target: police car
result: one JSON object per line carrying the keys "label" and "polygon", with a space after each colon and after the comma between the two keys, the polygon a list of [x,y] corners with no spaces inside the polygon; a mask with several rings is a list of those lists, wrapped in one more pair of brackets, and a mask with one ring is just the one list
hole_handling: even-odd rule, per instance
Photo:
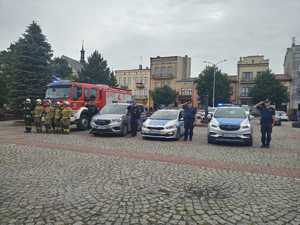
{"label": "police car", "polygon": [[244,143],[247,145],[252,146],[253,142],[253,129],[251,124],[250,119],[243,108],[234,106],[225,107],[218,107],[215,112],[208,126],[208,133],[207,135],[208,143],[223,142],[237,142]]}

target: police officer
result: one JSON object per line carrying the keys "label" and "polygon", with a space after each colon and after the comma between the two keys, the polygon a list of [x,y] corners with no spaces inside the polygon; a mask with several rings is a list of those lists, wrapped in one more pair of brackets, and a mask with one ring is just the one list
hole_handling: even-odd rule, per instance
{"label": "police officer", "polygon": [[271,102],[267,99],[264,101],[262,101],[256,104],[255,107],[260,111],[261,117],[260,121],[261,129],[261,141],[262,143],[261,148],[269,148],[271,140],[272,128],[274,126],[275,120],[275,111],[271,106]]}
{"label": "police officer", "polygon": [[131,133],[132,137],[135,137],[137,135],[137,131],[138,121],[140,117],[140,113],[138,107],[137,107],[135,102],[133,102],[128,108],[128,113],[130,117]]}
{"label": "police officer", "polygon": [[188,102],[183,105],[184,113],[184,130],[185,128],[184,137],[184,141],[187,141],[188,139],[191,141],[192,141],[193,133],[194,124],[196,112],[196,109],[193,107],[191,102]]}
{"label": "police officer", "polygon": [[62,113],[62,109],[61,102],[57,102],[55,106],[54,117],[54,124],[55,128],[54,133],[61,133],[61,123]]}
{"label": "police officer", "polygon": [[98,113],[98,109],[95,102],[96,99],[95,96],[91,96],[89,99],[88,104],[87,102],[86,106],[88,109],[88,114],[89,126],[90,128],[90,124],[92,117]]}
{"label": "police officer", "polygon": [[70,121],[72,113],[72,108],[71,110],[70,103],[67,101],[64,102],[64,106],[62,110],[62,111],[61,115],[62,114],[61,122],[63,130],[64,135],[65,134],[69,134],[70,132]]}
{"label": "police officer", "polygon": [[45,121],[44,119],[44,124],[46,133],[49,133],[51,130],[51,128],[54,116],[54,109],[51,103],[51,100],[46,100],[45,102],[44,115]]}
{"label": "police officer", "polygon": [[32,119],[33,121],[32,112],[32,106],[31,101],[28,97],[25,101],[23,110],[24,112],[25,131],[23,132],[27,133],[31,133],[32,125]]}
{"label": "police officer", "polygon": [[37,99],[36,101],[36,105],[34,111],[34,121],[36,129],[37,134],[42,132],[42,117],[44,113],[44,107],[43,107],[41,99]]}

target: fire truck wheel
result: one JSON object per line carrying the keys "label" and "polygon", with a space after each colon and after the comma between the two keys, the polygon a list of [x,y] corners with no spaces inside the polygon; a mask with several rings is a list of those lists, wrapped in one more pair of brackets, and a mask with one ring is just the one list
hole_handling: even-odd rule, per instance
{"label": "fire truck wheel", "polygon": [[80,117],[80,118],[77,125],[80,130],[87,130],[88,128],[88,116],[86,114],[82,114]]}

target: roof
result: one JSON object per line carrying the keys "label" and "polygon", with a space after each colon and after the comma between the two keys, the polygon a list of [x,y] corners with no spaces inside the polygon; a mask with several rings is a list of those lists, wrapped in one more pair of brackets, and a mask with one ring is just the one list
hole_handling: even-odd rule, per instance
{"label": "roof", "polygon": [[275,74],[275,79],[281,81],[291,81],[291,77],[287,74]]}
{"label": "roof", "polygon": [[65,59],[68,63],[71,68],[76,71],[79,72],[82,70],[83,66],[80,62],[76,60],[69,57],[63,55],[61,58]]}

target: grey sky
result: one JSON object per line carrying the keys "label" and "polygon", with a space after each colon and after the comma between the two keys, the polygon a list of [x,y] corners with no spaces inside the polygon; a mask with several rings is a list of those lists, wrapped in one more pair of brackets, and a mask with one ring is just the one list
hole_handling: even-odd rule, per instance
{"label": "grey sky", "polygon": [[55,56],[66,55],[76,59],[80,58],[81,39],[85,42],[86,55],[90,55],[94,49],[99,50],[114,69],[125,69],[136,68],[141,61],[143,55],[143,65],[149,65],[151,56],[183,55],[187,54],[192,57],[192,76],[196,76],[204,67],[203,60],[217,61],[224,58],[229,61],[219,67],[228,74],[236,74],[236,64],[239,57],[243,56],[261,54],[270,59],[270,68],[277,73],[281,73],[286,48],[291,45],[292,36],[296,37],[300,44],[300,31],[299,27],[300,15],[300,0],[173,0],[112,0],[108,1],[100,0],[25,0],[0,0],[0,50],[4,50],[24,32],[26,27],[34,20],[40,24],[52,47]]}

